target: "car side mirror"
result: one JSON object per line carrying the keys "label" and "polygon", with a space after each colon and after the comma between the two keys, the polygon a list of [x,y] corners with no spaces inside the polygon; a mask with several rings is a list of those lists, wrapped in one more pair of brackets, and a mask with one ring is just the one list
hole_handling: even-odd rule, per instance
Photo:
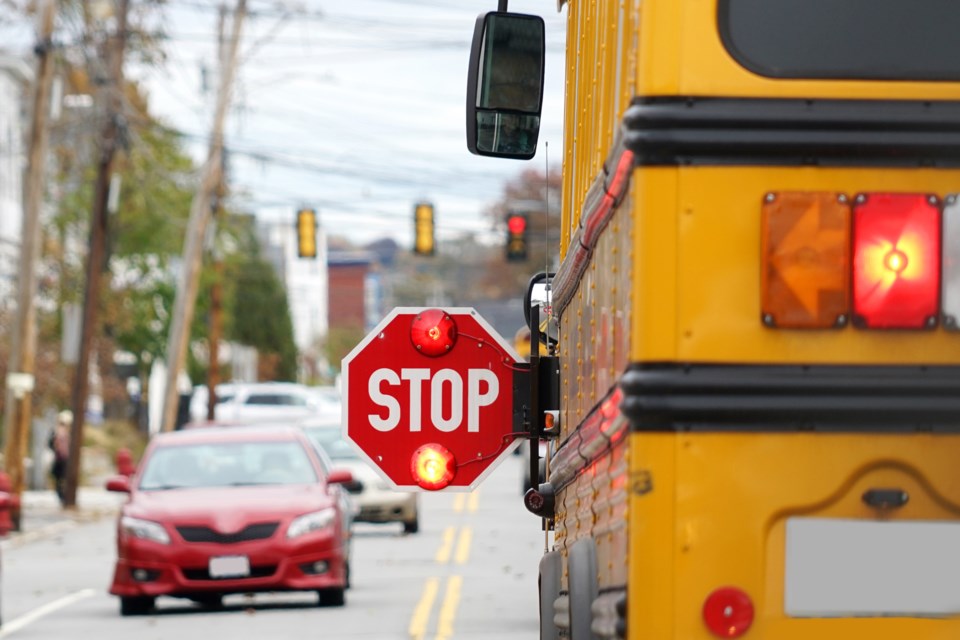
{"label": "car side mirror", "polygon": [[106,484],[106,490],[111,492],[124,493],[130,493],[131,491],[130,478],[124,475],[115,475],[107,479]]}
{"label": "car side mirror", "polygon": [[552,280],[555,274],[542,272],[531,277],[524,300],[524,316],[528,327],[534,328],[531,322],[532,316],[536,323],[536,337],[539,342],[548,346],[556,345],[559,337],[559,331],[556,317],[552,312]]}
{"label": "car side mirror", "polygon": [[333,469],[327,477],[327,482],[329,485],[338,484],[348,485],[353,483],[353,475],[349,470],[343,469]]}
{"label": "car side mirror", "polygon": [[491,12],[478,16],[473,37],[468,73],[467,98],[467,146],[472,153],[487,156],[520,159],[530,159],[535,155],[540,124],[544,83],[545,37],[544,21],[539,16],[502,12]]}

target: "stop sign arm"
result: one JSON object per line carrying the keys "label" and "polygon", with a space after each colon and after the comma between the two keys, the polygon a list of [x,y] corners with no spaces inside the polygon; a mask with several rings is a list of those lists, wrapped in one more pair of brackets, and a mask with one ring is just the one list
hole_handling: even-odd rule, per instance
{"label": "stop sign arm", "polygon": [[[517,443],[514,431],[513,401],[514,375],[521,361],[514,348],[471,308],[396,308],[383,319],[342,362],[343,420],[346,437],[392,487],[404,490],[472,489],[497,466]],[[452,475],[439,475],[440,481],[426,486],[418,474],[420,459],[432,470],[448,469]],[[424,450],[441,452],[442,465],[435,462],[439,459],[422,457]]]}
{"label": "stop sign arm", "polygon": [[[540,474],[539,441],[545,438],[557,438],[560,430],[548,429],[546,423],[547,413],[556,414],[560,407],[560,396],[559,392],[560,378],[559,358],[555,355],[541,356],[539,345],[540,326],[538,322],[540,314],[536,306],[530,308],[530,295],[525,301],[525,314],[530,326],[531,344],[527,390],[527,406],[522,408],[521,413],[525,422],[524,428],[530,441],[529,454],[529,477],[532,486],[524,497],[524,504],[533,514],[546,518],[552,517],[553,507],[552,501],[553,491],[549,484],[545,485],[541,493]],[[515,398],[514,409],[514,418],[516,423],[518,408]],[[551,352],[555,346],[548,341]]]}

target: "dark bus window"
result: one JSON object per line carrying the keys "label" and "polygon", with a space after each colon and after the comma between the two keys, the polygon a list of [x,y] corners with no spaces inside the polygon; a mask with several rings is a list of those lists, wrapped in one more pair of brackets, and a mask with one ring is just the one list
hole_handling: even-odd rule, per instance
{"label": "dark bus window", "polygon": [[719,28],[725,47],[741,65],[760,75],[777,78],[960,81],[960,0],[718,0]]}

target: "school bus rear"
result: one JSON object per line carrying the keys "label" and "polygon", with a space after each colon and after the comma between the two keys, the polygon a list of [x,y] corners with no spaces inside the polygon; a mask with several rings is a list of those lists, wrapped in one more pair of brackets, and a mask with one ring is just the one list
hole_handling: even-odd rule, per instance
{"label": "school bus rear", "polygon": [[596,637],[657,638],[960,638],[960,333],[956,332],[960,254],[955,193],[960,192],[960,42],[952,34],[960,19],[960,5],[949,0],[816,2],[793,0],[630,0],[623,2],[568,2],[562,265],[555,282],[554,307],[560,314],[562,432],[549,479],[556,490],[555,559],[561,569],[556,622],[576,639],[584,616]]}

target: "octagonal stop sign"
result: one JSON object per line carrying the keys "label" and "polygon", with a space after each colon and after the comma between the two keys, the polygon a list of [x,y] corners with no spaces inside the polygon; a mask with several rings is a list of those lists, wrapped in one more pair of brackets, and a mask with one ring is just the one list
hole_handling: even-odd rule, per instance
{"label": "octagonal stop sign", "polygon": [[342,362],[343,421],[346,435],[394,487],[407,490],[436,489],[447,487],[474,488],[519,442],[511,435],[513,420],[513,372],[520,358],[511,346],[471,308],[395,308]]}

